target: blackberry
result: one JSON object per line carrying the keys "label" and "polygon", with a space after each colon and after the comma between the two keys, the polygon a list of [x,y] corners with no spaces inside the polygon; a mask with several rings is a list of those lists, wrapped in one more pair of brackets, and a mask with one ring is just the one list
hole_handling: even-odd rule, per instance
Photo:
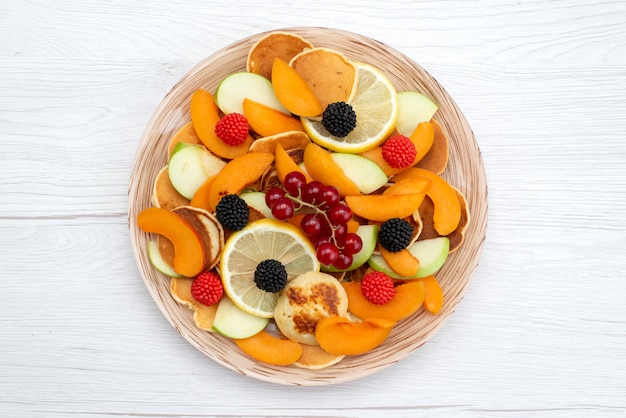
{"label": "blackberry", "polygon": [[408,221],[398,218],[392,218],[380,224],[378,239],[380,245],[387,250],[391,252],[398,252],[408,247],[409,243],[411,242],[414,228]]}
{"label": "blackberry", "polygon": [[266,259],[258,264],[254,273],[254,281],[258,288],[267,292],[275,293],[283,289],[287,283],[288,276],[285,267],[279,261],[272,259]]}
{"label": "blackberry", "polygon": [[356,127],[356,114],[350,105],[344,102],[336,102],[328,105],[322,115],[322,124],[331,135],[338,137],[345,137]]}
{"label": "blackberry", "polygon": [[224,227],[232,231],[236,231],[242,229],[248,224],[249,208],[245,200],[244,200],[236,194],[228,194],[223,196],[217,205],[215,212],[217,219],[222,225]]}

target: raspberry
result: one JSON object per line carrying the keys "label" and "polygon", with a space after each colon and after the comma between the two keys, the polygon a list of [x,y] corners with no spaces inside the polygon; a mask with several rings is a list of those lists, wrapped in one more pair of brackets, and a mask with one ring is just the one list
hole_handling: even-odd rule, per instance
{"label": "raspberry", "polygon": [[394,135],[385,141],[382,147],[382,155],[384,160],[393,168],[405,168],[411,166],[415,159],[417,152],[415,146],[408,137],[401,135]]}
{"label": "raspberry", "polygon": [[280,261],[272,259],[268,259],[259,263],[256,268],[254,274],[254,281],[258,288],[267,292],[274,293],[283,289],[287,283],[288,277],[287,271]]}
{"label": "raspberry", "polygon": [[378,242],[382,247],[391,252],[399,252],[408,246],[412,240],[414,228],[408,221],[398,218],[391,218],[381,224],[379,228]]}
{"label": "raspberry", "polygon": [[386,273],[374,271],[367,274],[363,277],[361,284],[361,290],[365,298],[370,302],[377,305],[383,305],[389,302],[395,294],[395,289],[393,281]]}
{"label": "raspberry", "polygon": [[342,102],[336,102],[328,105],[322,115],[322,124],[331,135],[338,137],[346,137],[356,126],[356,114],[353,109],[348,103]]}
{"label": "raspberry", "polygon": [[194,299],[200,303],[210,306],[218,302],[221,298],[223,294],[223,286],[220,277],[215,273],[208,271],[204,271],[194,278],[191,287],[191,293]]}
{"label": "raspberry", "polygon": [[244,115],[237,113],[231,113],[224,116],[215,126],[215,132],[217,136],[230,146],[234,146],[242,144],[248,136],[249,129],[249,125]]}

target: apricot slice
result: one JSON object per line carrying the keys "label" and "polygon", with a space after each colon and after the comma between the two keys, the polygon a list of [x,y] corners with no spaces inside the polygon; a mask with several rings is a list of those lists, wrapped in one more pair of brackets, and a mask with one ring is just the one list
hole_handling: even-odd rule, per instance
{"label": "apricot slice", "polygon": [[369,220],[383,222],[388,219],[393,218],[404,218],[412,215],[419,207],[425,196],[425,193],[412,193],[414,194],[392,195],[349,195],[344,197],[345,202],[349,206],[353,213],[361,217]]}
{"label": "apricot slice", "polygon": [[197,89],[192,96],[190,104],[190,110],[192,122],[197,135],[205,146],[214,154],[222,158],[230,160],[247,153],[249,148],[253,141],[252,137],[248,136],[243,144],[232,146],[227,144],[216,135],[215,131],[215,127],[220,118],[219,110],[211,93],[203,89]]}
{"label": "apricot slice", "polygon": [[392,180],[397,181],[412,177],[421,177],[429,179],[431,182],[429,186],[426,190],[426,195],[428,195],[433,202],[434,206],[433,220],[435,229],[440,235],[444,236],[453,232],[459,224],[461,217],[461,207],[455,189],[444,179],[432,171],[420,168],[413,167],[395,176]]}
{"label": "apricot slice", "polygon": [[434,141],[435,135],[434,129],[433,125],[429,122],[420,122],[417,126],[413,132],[410,137],[411,142],[413,143],[417,151],[413,166],[418,163],[428,152],[431,148]]}
{"label": "apricot slice", "polygon": [[293,114],[304,117],[312,117],[321,115],[324,109],[314,92],[304,78],[287,63],[280,58],[276,57],[273,64],[271,78],[274,92],[282,105]]}
{"label": "apricot slice", "polygon": [[202,144],[201,139],[197,135],[194,127],[192,122],[188,122],[180,128],[175,134],[170,141],[168,148],[168,160],[177,144],[183,142],[181,143],[194,144]]}
{"label": "apricot slice", "polygon": [[285,150],[280,143],[277,143],[275,151],[275,168],[280,182],[284,184],[284,179],[287,174],[293,171],[301,172],[307,180],[307,182],[311,181],[310,176],[301,169],[290,156]]}
{"label": "apricot slice", "polygon": [[421,308],[424,302],[425,294],[425,287],[423,282],[419,281],[410,281],[402,284],[396,287],[396,292],[393,298],[387,303],[383,305],[377,305],[369,302],[362,294],[360,282],[346,282],[342,283],[348,296],[348,311],[360,318],[369,318],[373,317],[399,321],[410,316]]}
{"label": "apricot slice", "polygon": [[302,354],[302,347],[298,342],[284,338],[278,338],[263,330],[262,331],[250,337],[242,339],[234,339],[234,341],[240,349],[250,356],[265,363],[276,365],[284,366],[292,364],[298,360]]}
{"label": "apricot slice", "polygon": [[423,305],[426,310],[433,314],[438,314],[441,310],[443,303],[443,291],[440,285],[435,276],[431,275],[417,280],[424,285],[425,291],[425,295]]}
{"label": "apricot slice", "polygon": [[395,168],[389,165],[384,159],[382,155],[382,147],[378,146],[363,152],[360,155],[371,160],[377,164],[383,171],[388,177],[392,176],[403,171],[405,169]]}
{"label": "apricot slice", "polygon": [[217,175],[215,175],[208,178],[199,187],[194,194],[189,204],[191,206],[201,208],[206,210],[211,211],[210,203],[209,202],[210,190],[214,180]]}
{"label": "apricot slice", "polygon": [[404,277],[414,277],[418,272],[420,265],[419,260],[406,248],[397,252],[392,252],[387,250],[381,246],[379,246],[379,250],[384,260],[397,275]]}
{"label": "apricot slice", "polygon": [[430,184],[430,180],[423,178],[415,177],[417,178],[407,178],[397,182],[393,184],[384,190],[382,194],[387,195],[398,195],[420,193],[424,193]]}
{"label": "apricot slice", "polygon": [[283,132],[294,131],[305,131],[300,120],[263,104],[246,98],[243,102],[243,108],[244,114],[252,130],[263,137],[275,135]]}
{"label": "apricot slice", "polygon": [[317,323],[315,331],[315,337],[321,348],[332,354],[343,355],[356,355],[365,353],[377,347],[385,341],[397,321],[383,318],[366,318],[359,322],[353,322],[346,318],[338,316],[321,318]]}
{"label": "apricot slice", "polygon": [[221,197],[227,194],[239,194],[245,186],[259,179],[272,163],[274,160],[274,154],[266,153],[254,152],[256,153],[247,153],[228,162],[220,172],[215,177],[211,186],[209,194],[209,203],[212,212],[214,211]]}
{"label": "apricot slice", "polygon": [[259,138],[254,141],[249,150],[249,152],[260,152],[275,153],[276,145],[280,143],[286,151],[297,148],[300,149],[304,149],[311,141],[308,135],[302,131],[288,131],[270,136]]}
{"label": "apricot slice", "polygon": [[176,272],[184,276],[193,277],[200,273],[205,265],[205,256],[201,238],[191,225],[180,216],[168,210],[161,208],[151,207],[140,212],[137,217],[137,224],[144,232],[162,234],[171,241],[174,247],[173,267]]}
{"label": "apricot slice", "polygon": [[304,163],[307,172],[313,179],[321,182],[326,185],[334,185],[342,196],[352,195],[355,196],[361,194],[357,185],[345,175],[342,169],[334,160],[328,151],[314,143],[309,143],[304,150]]}
{"label": "apricot slice", "polygon": [[170,282],[170,292],[173,298],[179,303],[187,307],[193,311],[193,319],[196,325],[201,329],[206,331],[215,332],[212,328],[216,310],[217,310],[217,304],[209,306],[202,304],[195,300],[191,293],[191,285],[193,281],[193,278],[173,278]]}

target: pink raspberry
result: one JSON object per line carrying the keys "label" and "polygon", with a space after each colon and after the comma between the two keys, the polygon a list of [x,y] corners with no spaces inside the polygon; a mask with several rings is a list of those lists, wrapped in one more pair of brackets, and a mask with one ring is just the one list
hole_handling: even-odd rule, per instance
{"label": "pink raspberry", "polygon": [[224,116],[215,126],[215,132],[217,136],[230,146],[234,146],[242,144],[248,136],[249,130],[249,125],[244,115],[237,113],[231,113]]}
{"label": "pink raspberry", "polygon": [[191,287],[191,293],[195,300],[202,304],[210,306],[218,302],[221,298],[223,294],[223,286],[220,277],[212,271],[204,271],[194,278]]}
{"label": "pink raspberry", "polygon": [[377,271],[366,274],[363,278],[361,284],[361,290],[365,298],[370,302],[377,305],[383,305],[389,302],[395,294],[395,289],[393,280],[386,274],[382,272],[375,272]]}
{"label": "pink raspberry", "polygon": [[382,155],[384,160],[393,168],[405,168],[413,165],[417,152],[415,146],[409,138],[403,135],[394,135],[385,141],[382,147]]}

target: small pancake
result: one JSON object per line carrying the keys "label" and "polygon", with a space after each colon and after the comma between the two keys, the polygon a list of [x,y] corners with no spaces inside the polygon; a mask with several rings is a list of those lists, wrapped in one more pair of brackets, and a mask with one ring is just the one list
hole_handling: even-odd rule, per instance
{"label": "small pancake", "polygon": [[153,189],[152,202],[154,206],[166,209],[171,210],[179,206],[184,206],[189,205],[190,200],[181,195],[173,186],[169,178],[168,171],[166,165],[157,175]]}
{"label": "small pancake", "polygon": [[197,135],[192,122],[188,122],[180,128],[172,138],[168,146],[168,160],[171,155],[176,145],[180,142],[191,144],[202,144],[201,140]]}
{"label": "small pancake", "polygon": [[172,278],[170,284],[170,291],[174,300],[194,311],[193,318],[194,322],[200,329],[213,332],[212,326],[213,324],[218,304],[208,306],[200,303],[194,299],[191,293],[191,285],[193,281],[193,278]]}
{"label": "small pancake", "polygon": [[315,328],[319,319],[324,317],[337,316],[345,317],[347,313],[348,299],[344,288],[334,277],[326,273],[311,271],[298,276],[286,285],[278,299],[274,316],[277,326],[286,337],[303,344],[318,345],[315,336]]}
{"label": "small pancake", "polygon": [[172,211],[177,214],[187,221],[196,231],[201,238],[204,249],[206,262],[205,269],[210,269],[216,266],[219,261],[221,251],[224,245],[224,231],[219,222],[213,214],[203,209],[190,206],[181,206]]}
{"label": "small pancake", "polygon": [[248,152],[262,152],[274,154],[277,145],[279,142],[286,151],[293,148],[300,148],[304,149],[311,141],[309,137],[305,132],[299,131],[290,131],[260,138],[254,141],[250,147]]}
{"label": "small pancake", "polygon": [[441,174],[446,168],[449,156],[449,148],[448,139],[442,127],[435,119],[430,119],[434,129],[434,141],[429,151],[416,165],[416,167],[423,168],[434,172],[437,174]]}
{"label": "small pancake", "polygon": [[[460,247],[464,240],[464,236],[470,221],[470,213],[466,198],[458,189],[454,188],[458,198],[461,208],[461,218],[456,230],[446,236],[450,239],[449,254],[455,251]],[[419,216],[423,225],[418,240],[424,240],[438,237],[440,236],[435,229],[433,219],[434,209],[434,205],[431,199],[427,195],[419,208]]]}
{"label": "small pancake", "polygon": [[312,345],[302,344],[302,354],[298,360],[293,365],[297,367],[314,370],[320,370],[338,363],[340,361],[346,356],[342,355],[337,355],[328,353],[319,346],[317,345]]}
{"label": "small pancake", "polygon": [[268,79],[271,79],[271,74],[274,58],[277,57],[288,63],[296,55],[306,49],[313,48],[312,44],[296,34],[278,31],[267,34],[261,38],[250,48],[247,59],[247,71],[261,75]]}
{"label": "small pancake", "polygon": [[313,48],[302,52],[297,55],[291,60],[290,65],[293,68],[305,79],[319,100],[324,110],[330,103],[339,102],[347,102],[351,95],[356,79],[356,70],[353,64],[341,53],[335,50],[327,48]]}

